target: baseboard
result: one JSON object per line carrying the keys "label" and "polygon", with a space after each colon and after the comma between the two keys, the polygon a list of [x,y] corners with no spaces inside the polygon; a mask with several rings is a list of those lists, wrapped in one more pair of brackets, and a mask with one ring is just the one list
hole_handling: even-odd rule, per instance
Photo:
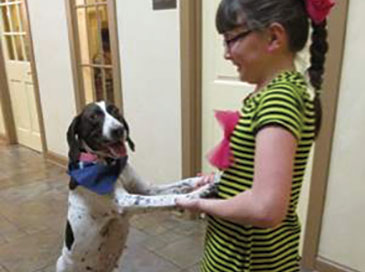
{"label": "baseboard", "polygon": [[67,168],[68,164],[68,160],[67,157],[55,153],[50,151],[47,151],[45,154],[45,158],[51,162],[56,164],[62,167]]}
{"label": "baseboard", "polygon": [[316,261],[315,262],[315,270],[319,272],[361,272],[350,268],[332,261],[322,257],[318,256]]}
{"label": "baseboard", "polygon": [[9,141],[8,140],[7,136],[4,134],[0,133],[0,142],[7,144],[8,144]]}

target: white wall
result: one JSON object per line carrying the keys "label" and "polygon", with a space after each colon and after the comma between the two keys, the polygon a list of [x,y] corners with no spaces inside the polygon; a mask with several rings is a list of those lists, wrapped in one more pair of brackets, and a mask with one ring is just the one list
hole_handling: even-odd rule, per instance
{"label": "white wall", "polygon": [[152,10],[152,0],[122,0],[117,2],[117,12],[121,62],[124,111],[126,117],[130,124],[132,137],[136,144],[136,153],[132,157],[132,161],[142,176],[161,183],[181,178],[182,172],[181,125],[180,53],[179,9],[156,11]]}
{"label": "white wall", "polygon": [[365,0],[355,0],[350,2],[344,60],[338,109],[330,169],[329,178],[319,250],[319,255],[333,262],[361,271],[365,271],[365,237],[364,233],[365,227],[365,169],[364,165],[365,159],[365,147],[364,143],[365,127],[365,97],[364,84],[365,54],[364,50],[365,42],[365,36],[361,34],[365,23],[363,12],[365,8]]}
{"label": "white wall", "polygon": [[66,155],[68,150],[66,142],[66,132],[69,124],[76,112],[72,75],[66,13],[65,6],[65,1],[54,1],[33,0],[28,1],[30,22],[32,32],[35,57],[40,93],[48,150],[61,155]]}

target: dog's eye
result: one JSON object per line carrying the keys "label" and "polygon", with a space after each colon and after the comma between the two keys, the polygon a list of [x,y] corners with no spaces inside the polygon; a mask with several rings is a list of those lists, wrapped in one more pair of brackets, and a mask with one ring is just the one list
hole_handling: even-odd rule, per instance
{"label": "dog's eye", "polygon": [[115,117],[119,116],[119,112],[118,108],[114,106],[110,106],[108,109],[108,111],[111,115]]}
{"label": "dog's eye", "polygon": [[90,118],[92,121],[96,121],[100,118],[100,114],[96,113],[95,113],[91,115],[90,114]]}

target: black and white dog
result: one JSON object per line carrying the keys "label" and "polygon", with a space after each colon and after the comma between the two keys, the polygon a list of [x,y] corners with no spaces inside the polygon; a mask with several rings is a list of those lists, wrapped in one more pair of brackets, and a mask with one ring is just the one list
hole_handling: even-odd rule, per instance
{"label": "black and white dog", "polygon": [[214,184],[208,184],[194,190],[201,178],[185,179],[174,184],[162,186],[151,186],[142,180],[127,161],[128,157],[125,142],[129,145],[130,149],[134,150],[134,144],[129,135],[128,125],[115,106],[102,101],[87,105],[82,113],[75,117],[66,133],[69,146],[69,173],[71,177],[69,187],[68,211],[64,246],[57,262],[56,272],[77,272],[86,271],[101,272],[118,271],[119,261],[124,248],[128,233],[130,216],[137,213],[146,211],[170,209],[175,207],[175,201],[177,197],[195,198],[208,196],[214,189]]}

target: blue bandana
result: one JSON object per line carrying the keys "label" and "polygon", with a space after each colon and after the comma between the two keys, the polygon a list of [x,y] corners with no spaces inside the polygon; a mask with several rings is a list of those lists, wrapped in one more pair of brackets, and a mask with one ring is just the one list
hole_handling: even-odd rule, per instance
{"label": "blue bandana", "polygon": [[68,173],[77,184],[82,186],[96,193],[101,195],[110,194],[114,189],[115,184],[120,174],[124,168],[127,162],[128,157],[127,156],[115,160],[109,164],[105,164],[90,162],[80,162],[77,164],[69,164]]}

